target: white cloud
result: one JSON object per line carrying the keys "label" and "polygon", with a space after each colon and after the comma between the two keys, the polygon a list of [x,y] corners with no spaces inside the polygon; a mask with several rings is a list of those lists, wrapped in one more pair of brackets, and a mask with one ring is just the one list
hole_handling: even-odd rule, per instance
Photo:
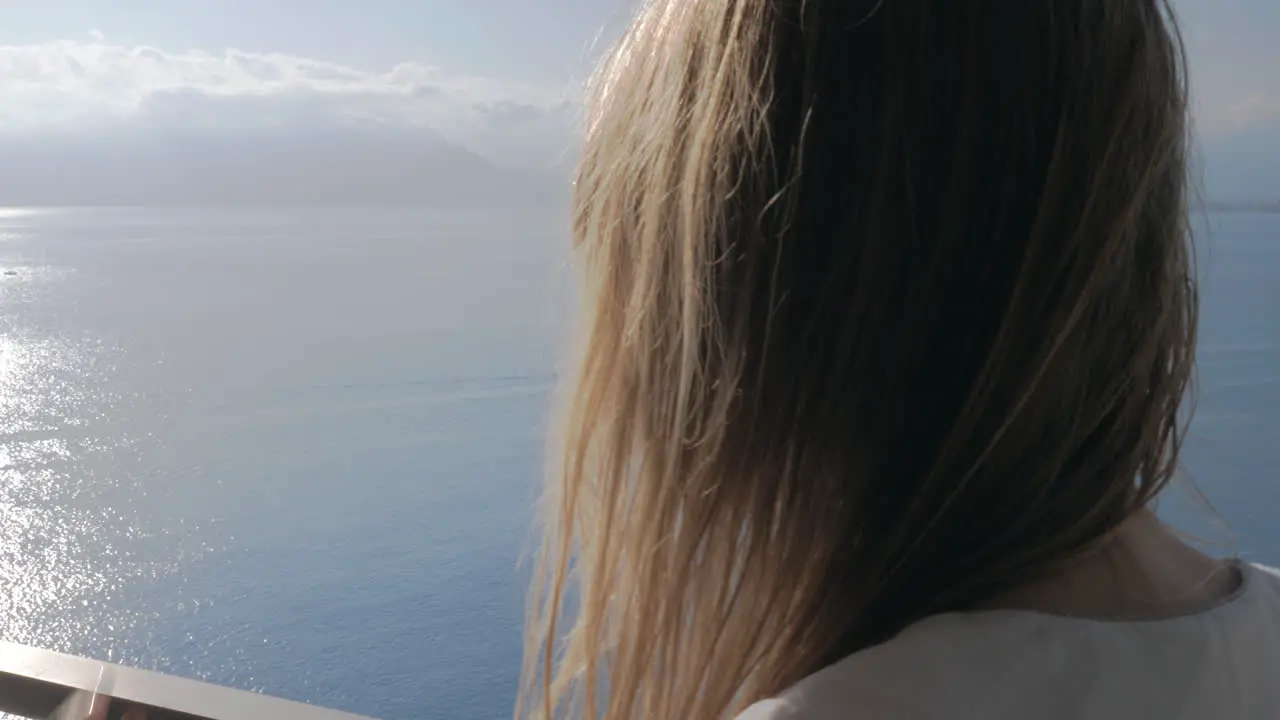
{"label": "white cloud", "polygon": [[1280,137],[1280,93],[1256,92],[1240,92],[1230,97],[1224,97],[1208,100],[1201,93],[1195,105],[1195,117],[1198,131],[1207,138],[1222,138],[1244,133],[1260,133]]}
{"label": "white cloud", "polygon": [[1227,124],[1232,130],[1244,129],[1272,123],[1280,120],[1280,100],[1258,94],[1251,96],[1229,108],[1226,117]]}
{"label": "white cloud", "polygon": [[359,123],[431,128],[477,149],[508,153],[554,153],[563,149],[574,107],[569,87],[545,88],[456,75],[420,63],[405,63],[375,72],[321,60],[276,53],[186,51],[177,53],[146,46],[109,45],[101,32],[90,31],[90,41],[59,40],[33,45],[0,46],[0,130],[59,127],[87,129],[126,126],[189,128],[196,127],[245,128],[288,125],[319,126]]}
{"label": "white cloud", "polygon": [[[369,123],[435,129],[448,137],[495,158],[519,161],[540,161],[560,156],[570,147],[576,105],[572,86],[540,87],[454,74],[432,66],[409,62],[376,71],[289,54],[191,50],[175,52],[152,47],[111,44],[102,32],[89,29],[86,40],[56,40],[38,44],[0,46],[0,129],[139,127],[191,128],[196,127],[331,126],[337,124]],[[1237,65],[1217,63],[1209,54],[1196,79],[1198,129],[1210,138],[1255,129],[1280,130],[1280,90],[1271,74],[1241,72]]]}

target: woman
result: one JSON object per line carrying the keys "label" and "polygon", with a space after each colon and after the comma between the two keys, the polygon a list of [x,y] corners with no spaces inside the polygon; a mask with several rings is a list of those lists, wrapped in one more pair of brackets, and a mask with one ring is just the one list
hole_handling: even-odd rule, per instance
{"label": "woman", "polygon": [[1180,541],[1148,509],[1176,472],[1185,425],[1179,414],[1193,369],[1197,303],[1188,230],[1186,73],[1172,17],[1159,0],[999,0],[987,3],[928,0],[650,0],[597,77],[576,190],[574,233],[585,277],[581,345],[563,411],[560,459],[547,490],[543,571],[535,587],[522,715],[624,718],[1208,718],[1280,718],[1280,578],[1262,568],[1208,558]]}

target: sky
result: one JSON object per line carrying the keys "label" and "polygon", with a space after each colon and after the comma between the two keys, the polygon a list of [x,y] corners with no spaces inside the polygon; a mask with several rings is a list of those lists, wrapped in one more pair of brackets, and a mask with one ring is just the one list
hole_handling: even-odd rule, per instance
{"label": "sky", "polygon": [[[627,0],[89,0],[42,0],[0,4],[0,129],[137,123],[156,125],[233,125],[268,121],[279,124],[321,117],[376,118],[401,124],[429,126],[462,143],[492,155],[526,159],[564,150],[576,90],[611,37],[624,25],[634,3]],[[1209,145],[1238,138],[1280,149],[1280,2],[1272,0],[1176,0],[1192,61],[1198,131]]]}

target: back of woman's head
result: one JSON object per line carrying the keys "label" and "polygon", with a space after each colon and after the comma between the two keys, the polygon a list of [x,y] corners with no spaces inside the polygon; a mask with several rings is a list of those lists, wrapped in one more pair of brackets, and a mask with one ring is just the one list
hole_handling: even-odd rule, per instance
{"label": "back of woman's head", "polygon": [[586,118],[586,144],[576,185],[575,240],[585,277],[581,345],[563,409],[561,441],[548,489],[544,573],[535,590],[527,673],[527,711],[653,718],[719,717],[934,613],[968,607],[1083,552],[1154,497],[1171,479],[1183,433],[1178,411],[1191,373],[1196,310],[1186,225],[1186,101],[1181,50],[1167,8],[1158,0],[1001,0],[985,3],[914,0],[650,0],[599,75]]}

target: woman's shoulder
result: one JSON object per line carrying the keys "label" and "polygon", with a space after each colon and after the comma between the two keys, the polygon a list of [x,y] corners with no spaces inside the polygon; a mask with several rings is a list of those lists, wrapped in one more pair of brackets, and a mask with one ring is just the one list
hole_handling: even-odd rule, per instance
{"label": "woman's shoulder", "polygon": [[1234,596],[1201,613],[1150,621],[1106,621],[1013,610],[949,613],[924,619],[885,644],[861,651],[802,680],[779,697],[751,706],[738,720],[822,720],[853,717],[892,720],[1040,718],[1119,717],[1118,708],[1134,717],[1166,717],[1159,704],[1170,701],[1169,687],[1199,688],[1194,696],[1180,696],[1181,708],[1202,707],[1206,717],[1222,717],[1220,702],[1247,702],[1264,711],[1245,716],[1280,717],[1280,690],[1271,679],[1280,675],[1280,570],[1241,563],[1243,581]]}
{"label": "woman's shoulder", "polygon": [[1276,588],[1280,589],[1280,570],[1272,567],[1259,564],[1252,564],[1248,566],[1254,572],[1268,581]]}
{"label": "woman's shoulder", "polygon": [[754,704],[737,716],[734,720],[852,720],[933,720],[900,701],[886,697],[859,697],[855,703],[843,705],[830,705],[796,704],[783,698],[773,699]]}

